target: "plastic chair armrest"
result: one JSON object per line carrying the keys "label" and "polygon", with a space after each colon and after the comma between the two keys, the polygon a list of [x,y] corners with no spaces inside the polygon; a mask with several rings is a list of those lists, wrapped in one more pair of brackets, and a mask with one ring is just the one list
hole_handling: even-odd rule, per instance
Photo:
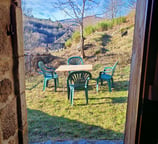
{"label": "plastic chair armrest", "polygon": [[55,68],[51,67],[49,67],[45,65],[46,68],[50,70],[55,70]]}
{"label": "plastic chair armrest", "polygon": [[101,76],[101,74],[106,74],[106,72],[104,71],[100,71],[99,76]]}
{"label": "plastic chair armrest", "polygon": [[113,68],[114,67],[105,67],[104,70],[107,74],[108,73],[112,72]]}
{"label": "plastic chair armrest", "polygon": [[99,77],[97,78],[101,79],[101,75],[103,74],[110,75],[106,73],[108,72],[106,71],[102,71],[99,73]]}
{"label": "plastic chair armrest", "polygon": [[85,86],[87,86],[89,81],[89,80],[92,78],[88,77],[85,82]]}
{"label": "plastic chair armrest", "polygon": [[41,71],[36,71],[40,74],[43,74],[43,72]]}

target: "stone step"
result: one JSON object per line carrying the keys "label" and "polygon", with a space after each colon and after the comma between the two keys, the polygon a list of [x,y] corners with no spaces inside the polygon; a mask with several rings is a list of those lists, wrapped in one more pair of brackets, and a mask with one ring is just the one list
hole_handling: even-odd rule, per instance
{"label": "stone step", "polygon": [[42,142],[36,143],[29,143],[32,144],[123,144],[123,140],[87,140],[81,139],[83,140],[65,140],[51,141]]}

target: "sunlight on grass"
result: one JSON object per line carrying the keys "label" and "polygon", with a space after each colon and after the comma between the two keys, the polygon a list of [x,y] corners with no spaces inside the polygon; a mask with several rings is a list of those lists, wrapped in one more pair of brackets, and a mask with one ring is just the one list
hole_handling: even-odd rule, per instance
{"label": "sunlight on grass", "polygon": [[[90,81],[89,97],[89,103],[87,106],[84,91],[75,91],[74,106],[71,106],[69,101],[67,99],[67,94],[66,90],[63,94],[63,89],[61,84],[61,80],[63,83],[63,79],[60,79],[60,86],[57,90],[57,92],[54,92],[53,80],[49,83],[48,87],[44,93],[42,90],[43,86],[42,77],[40,76],[32,77],[26,80],[26,88],[34,88],[32,89],[27,89],[26,94],[28,113],[29,139],[30,142],[36,142],[48,140],[67,139],[79,139],[83,138],[88,139],[123,139],[124,132],[125,118],[126,110],[128,81],[126,76],[126,80],[120,81],[120,78],[118,74],[119,71],[117,69],[115,80],[115,86],[112,92],[108,92],[108,89],[106,81],[102,86],[99,87],[99,91],[100,92],[96,93],[95,88],[95,81],[93,80]],[[129,68],[124,68],[124,71],[127,75]],[[96,65],[96,67],[100,67],[100,65]]]}
{"label": "sunlight on grass", "polygon": [[[120,28],[115,29],[111,29],[105,32],[96,32],[90,35],[85,40],[85,44],[87,47],[85,50],[86,57],[84,60],[84,64],[93,64],[92,76],[93,80],[90,80],[89,89],[89,102],[87,106],[86,103],[85,95],[84,91],[75,91],[74,100],[74,104],[72,107],[67,99],[66,82],[62,73],[58,73],[59,77],[59,88],[57,88],[57,92],[54,92],[54,82],[53,80],[49,82],[48,88],[46,88],[45,92],[42,91],[43,87],[43,78],[41,75],[37,75],[26,77],[26,96],[28,112],[29,142],[35,142],[51,140],[82,139],[89,139],[93,140],[100,139],[110,139],[114,140],[123,139],[124,135],[124,130],[126,113],[129,79],[131,56],[131,51],[133,36],[133,27],[128,30],[128,36],[124,37],[121,37]],[[119,61],[114,76],[114,87],[111,93],[108,91],[108,87],[106,82],[103,83],[103,86],[99,86],[99,93],[96,92],[96,79],[99,75],[99,72],[103,70],[105,66],[111,66],[117,61]],[[62,51],[51,54],[63,58],[61,62],[66,63],[67,58],[74,55],[79,55],[76,44],[69,48],[65,49]],[[63,83],[65,87],[65,91],[63,94]],[[127,27],[125,24],[123,27]]]}

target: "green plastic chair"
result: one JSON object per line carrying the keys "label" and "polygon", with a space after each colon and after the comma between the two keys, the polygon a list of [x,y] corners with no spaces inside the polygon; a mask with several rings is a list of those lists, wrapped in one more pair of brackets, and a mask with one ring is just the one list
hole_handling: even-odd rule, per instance
{"label": "green plastic chair", "polygon": [[67,62],[68,65],[80,65],[84,64],[83,61],[83,59],[81,57],[77,56],[72,56],[74,57],[70,57]]}
{"label": "green plastic chair", "polygon": [[67,88],[68,100],[69,98],[72,106],[73,104],[74,92],[75,88],[76,90],[80,90],[84,89],[85,90],[86,104],[88,104],[88,85],[89,81],[92,77],[91,73],[87,71],[73,71],[75,72],[71,72],[68,77],[67,80]]}
{"label": "green plastic chair", "polygon": [[37,72],[41,74],[44,76],[43,91],[45,91],[45,89],[48,85],[48,81],[52,79],[54,79],[55,93],[56,91],[56,89],[59,84],[58,76],[55,72],[55,69],[51,67],[47,67],[43,62],[44,61],[40,61],[38,62],[38,66],[40,70],[40,71]]}
{"label": "green plastic chair", "polygon": [[109,89],[109,92],[113,91],[111,89],[113,86],[113,77],[115,70],[116,67],[118,63],[118,61],[111,67],[105,67],[103,72],[102,70],[99,74],[99,77],[97,78],[96,91],[98,92],[99,81],[100,83],[101,81],[101,85],[103,85],[103,81],[107,81]]}

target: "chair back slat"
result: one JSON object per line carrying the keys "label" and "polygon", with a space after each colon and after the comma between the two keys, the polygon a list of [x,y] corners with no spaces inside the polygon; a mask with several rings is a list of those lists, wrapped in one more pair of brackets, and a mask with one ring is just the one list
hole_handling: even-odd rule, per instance
{"label": "chair back slat", "polygon": [[68,79],[69,84],[80,85],[84,85],[88,79],[90,79],[92,77],[90,72],[86,71],[73,71],[75,72],[71,72],[69,75],[67,81]]}
{"label": "chair back slat", "polygon": [[39,61],[38,64],[38,68],[39,66],[40,70],[44,71],[45,69],[45,67],[43,61]]}
{"label": "chair back slat", "polygon": [[117,65],[118,63],[118,61],[113,65],[112,70],[112,74],[111,75],[113,76]]}
{"label": "chair back slat", "polygon": [[50,75],[51,74],[52,75],[56,72],[52,69],[50,70],[48,70],[43,62],[44,61],[40,61],[38,62],[38,66],[40,70],[39,74],[40,73],[42,73],[44,75]]}
{"label": "chair back slat", "polygon": [[52,79],[54,79],[55,93],[56,91],[57,86],[59,83],[58,76],[55,72],[53,68],[45,66],[46,65],[42,62],[44,61],[38,61],[38,66],[40,70],[39,72],[38,70],[38,73],[43,75],[44,78],[43,91],[45,91],[45,89],[48,85],[48,81]]}
{"label": "chair back slat", "polygon": [[67,62],[68,65],[82,65],[83,63],[83,59],[82,58],[78,56],[73,56],[75,57],[70,57]]}

